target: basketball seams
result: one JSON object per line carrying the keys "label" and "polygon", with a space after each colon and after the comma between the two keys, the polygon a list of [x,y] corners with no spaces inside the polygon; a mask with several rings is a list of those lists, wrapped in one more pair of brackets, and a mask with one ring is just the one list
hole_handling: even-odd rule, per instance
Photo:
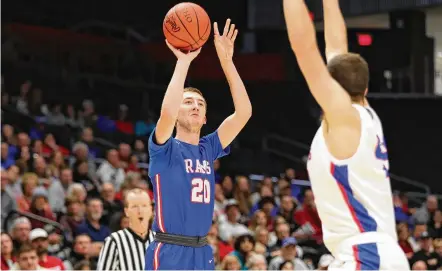
{"label": "basketball seams", "polygon": [[201,39],[200,30],[199,25],[200,27],[199,22],[198,15],[196,11],[193,6],[190,6],[194,12],[195,13],[195,17],[197,21],[197,25],[198,37],[200,41]]}
{"label": "basketball seams", "polygon": [[190,44],[188,45],[192,48],[190,49],[193,49],[193,44],[192,44],[189,42],[185,40],[178,37],[171,32],[167,27],[168,26],[163,27],[166,29],[169,34],[175,38],[188,44]]}
{"label": "basketball seams", "polygon": [[[210,18],[209,21],[206,27],[206,29],[204,33],[203,32],[203,37],[207,32],[208,30],[211,25]],[[202,40],[202,37],[200,37],[200,40]],[[206,40],[209,38],[208,36]]]}
{"label": "basketball seams", "polygon": [[186,26],[181,19],[176,9],[176,6],[174,9],[174,13],[175,13],[177,17],[180,21],[182,25],[189,35],[193,40],[193,42],[194,40],[197,45],[198,43],[198,41],[194,39],[194,38],[190,32],[188,30]]}

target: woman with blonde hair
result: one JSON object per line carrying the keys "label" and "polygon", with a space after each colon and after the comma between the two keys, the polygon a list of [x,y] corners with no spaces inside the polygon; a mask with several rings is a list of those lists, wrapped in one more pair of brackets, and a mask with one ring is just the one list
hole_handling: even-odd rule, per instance
{"label": "woman with blonde hair", "polygon": [[233,255],[227,255],[223,260],[220,265],[219,268],[216,269],[220,270],[241,270],[241,266],[239,261],[237,257]]}
{"label": "woman with blonde hair", "polygon": [[50,159],[50,163],[48,167],[49,171],[50,171],[52,176],[58,178],[60,177],[61,170],[64,168],[65,168],[65,163],[63,155],[60,151],[56,151],[52,153]]}
{"label": "woman with blonde hair", "polygon": [[19,211],[28,212],[30,208],[32,200],[33,193],[35,189],[38,185],[38,178],[37,174],[29,172],[23,175],[22,180],[21,188],[22,190],[22,194],[21,196],[17,198],[17,203],[18,209]]}

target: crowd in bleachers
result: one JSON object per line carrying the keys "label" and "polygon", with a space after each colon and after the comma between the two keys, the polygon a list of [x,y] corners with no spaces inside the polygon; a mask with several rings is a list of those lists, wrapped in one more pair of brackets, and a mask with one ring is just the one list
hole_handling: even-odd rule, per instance
{"label": "crowd in bleachers", "polygon": [[[36,252],[39,267],[57,269],[94,270],[104,240],[111,232],[127,227],[129,223],[123,214],[123,202],[126,190],[137,187],[148,190],[152,198],[150,181],[147,172],[148,167],[147,138],[154,127],[154,123],[142,121],[133,122],[127,120],[127,106],[121,105],[115,120],[95,112],[93,101],[85,100],[78,111],[73,105],[52,104],[47,106],[41,100],[35,105],[28,97],[35,94],[30,82],[24,82],[17,97],[12,97],[2,91],[1,194],[1,270],[26,269],[31,261],[26,257]],[[229,270],[326,270],[333,259],[323,244],[321,224],[315,205],[313,192],[307,187],[291,182],[298,176],[294,169],[289,168],[278,177],[265,176],[259,181],[251,181],[247,175],[231,176],[222,172],[222,160],[214,163],[216,181],[214,218],[208,237],[218,269]],[[397,193],[394,198],[399,243],[406,254],[414,270],[432,270],[442,268],[442,216],[436,197],[430,195],[420,208],[411,208],[405,194]]]}

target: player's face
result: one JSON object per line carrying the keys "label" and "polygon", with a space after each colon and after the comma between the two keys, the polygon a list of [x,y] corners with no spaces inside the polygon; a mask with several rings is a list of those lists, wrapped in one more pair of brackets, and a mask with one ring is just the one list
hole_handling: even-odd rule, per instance
{"label": "player's face", "polygon": [[133,193],[129,193],[127,200],[127,208],[124,209],[131,225],[142,225],[147,227],[150,218],[152,214],[152,210],[150,198],[147,193],[139,193],[137,194]]}
{"label": "player's face", "polygon": [[184,92],[183,97],[178,116],[178,125],[183,128],[190,132],[198,132],[205,123],[206,125],[206,103],[203,97],[197,93],[191,92]]}

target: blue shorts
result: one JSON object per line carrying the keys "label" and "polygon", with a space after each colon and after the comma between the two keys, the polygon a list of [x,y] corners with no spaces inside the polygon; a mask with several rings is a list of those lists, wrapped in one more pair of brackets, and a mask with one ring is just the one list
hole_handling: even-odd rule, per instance
{"label": "blue shorts", "polygon": [[145,270],[215,270],[215,266],[212,248],[209,244],[207,246],[196,248],[162,243],[154,241],[156,242],[151,243],[147,249],[145,259]]}

